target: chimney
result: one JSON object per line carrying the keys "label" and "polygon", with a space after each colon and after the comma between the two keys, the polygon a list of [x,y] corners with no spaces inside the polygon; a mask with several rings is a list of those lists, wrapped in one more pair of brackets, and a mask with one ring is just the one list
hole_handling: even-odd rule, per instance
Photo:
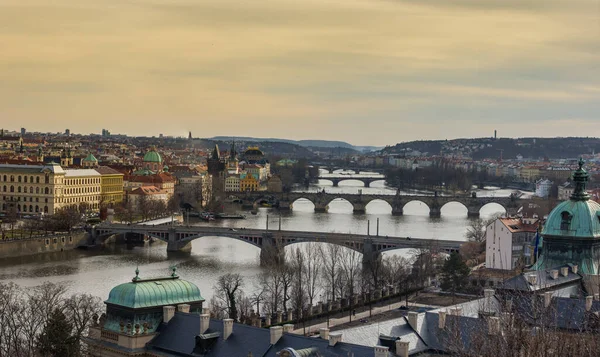
{"label": "chimney", "polygon": [[163,321],[164,323],[168,323],[174,315],[175,313],[175,307],[173,306],[163,306]]}
{"label": "chimney", "polygon": [[488,334],[491,335],[498,335],[500,331],[500,321],[499,317],[493,316],[492,316],[488,318]]}
{"label": "chimney", "polygon": [[576,274],[578,273],[578,265],[573,265],[571,268],[573,273]]}
{"label": "chimney", "polygon": [[408,313],[408,320],[409,324],[413,330],[417,331],[418,329],[418,313],[412,311]]}
{"label": "chimney", "polygon": [[552,292],[545,292],[544,295],[544,305],[546,308],[549,307],[550,304],[552,299]]}
{"label": "chimney", "polygon": [[456,316],[462,316],[462,307],[457,307],[454,309],[452,309],[452,314]]}
{"label": "chimney", "polygon": [[593,302],[593,296],[589,295],[591,296],[586,296],[585,304],[585,308],[588,313],[591,310]]}
{"label": "chimney", "polygon": [[375,346],[374,349],[374,357],[388,357],[388,352],[389,348],[384,346]]}
{"label": "chimney", "polygon": [[551,270],[551,276],[553,280],[554,280],[558,279],[559,271],[557,270]]}
{"label": "chimney", "polygon": [[206,314],[210,315],[210,308],[205,308],[207,307],[203,308],[202,309],[202,314]]}
{"label": "chimney", "polygon": [[487,298],[491,298],[494,294],[495,293],[494,289],[485,289],[484,292],[484,297]]}
{"label": "chimney", "polygon": [[564,277],[568,276],[568,272],[569,268],[567,267],[561,267],[560,270],[562,276]]}
{"label": "chimney", "polygon": [[270,328],[270,344],[272,345],[276,344],[281,337],[283,332],[283,328],[280,326],[273,326],[271,327]]}
{"label": "chimney", "polygon": [[336,333],[331,333],[329,336],[329,346],[334,347],[337,343],[342,342],[342,333],[340,332],[334,332]]}
{"label": "chimney", "polygon": [[283,332],[286,333],[291,333],[293,331],[294,327],[294,325],[292,324],[284,324],[283,327]]}
{"label": "chimney", "polygon": [[321,339],[328,340],[329,338],[329,329],[327,328],[320,328],[319,333]]}
{"label": "chimney", "polygon": [[594,300],[598,301],[599,299],[600,301],[600,294],[596,293],[595,295],[594,293]]}
{"label": "chimney", "polygon": [[445,311],[440,311],[438,314],[438,318],[439,318],[438,322],[438,326],[440,329],[444,329],[445,328],[446,318],[447,312]]}
{"label": "chimney", "polygon": [[223,339],[225,340],[229,339],[228,338],[232,333],[234,320],[229,318],[227,319],[223,319]]}
{"label": "chimney", "polygon": [[508,299],[506,302],[506,309],[507,311],[511,311],[513,306],[513,301],[512,299]]}
{"label": "chimney", "polygon": [[401,357],[409,357],[409,342],[407,341],[396,340],[395,344],[396,350],[396,354]]}
{"label": "chimney", "polygon": [[530,275],[527,276],[527,280],[529,284],[534,285],[538,284],[537,283],[537,274],[536,276],[534,272],[534,274]]}
{"label": "chimney", "polygon": [[208,330],[210,321],[210,315],[206,314],[201,314],[200,317],[200,334],[203,334]]}
{"label": "chimney", "polygon": [[177,311],[185,313],[189,313],[190,309],[190,305],[188,304],[181,304],[177,305]]}

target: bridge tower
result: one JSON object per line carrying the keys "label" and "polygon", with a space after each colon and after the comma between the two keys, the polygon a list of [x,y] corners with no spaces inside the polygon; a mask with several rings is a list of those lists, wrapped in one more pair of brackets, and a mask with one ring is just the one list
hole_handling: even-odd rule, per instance
{"label": "bridge tower", "polygon": [[211,156],[207,161],[208,172],[211,176],[212,185],[211,186],[212,190],[211,195],[211,209],[219,212],[223,210],[223,202],[225,198],[225,178],[226,164],[225,160],[221,158],[218,145],[216,144]]}
{"label": "bridge tower", "polygon": [[377,251],[372,239],[370,238],[364,240],[363,247],[363,253],[362,251],[363,256],[362,260],[363,266],[363,271],[367,271],[369,269],[381,259],[381,253]]}

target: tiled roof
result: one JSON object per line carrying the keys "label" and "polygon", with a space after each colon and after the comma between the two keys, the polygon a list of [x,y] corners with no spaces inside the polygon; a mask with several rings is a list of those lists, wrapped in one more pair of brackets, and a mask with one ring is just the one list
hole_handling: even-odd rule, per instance
{"label": "tiled roof", "polygon": [[95,170],[102,175],[122,175],[124,174],[120,172],[107,166],[100,166],[95,169]]}
{"label": "tiled roof", "polygon": [[65,175],[65,177],[89,177],[100,176],[99,172],[93,169],[66,169],[65,171],[64,169]]}

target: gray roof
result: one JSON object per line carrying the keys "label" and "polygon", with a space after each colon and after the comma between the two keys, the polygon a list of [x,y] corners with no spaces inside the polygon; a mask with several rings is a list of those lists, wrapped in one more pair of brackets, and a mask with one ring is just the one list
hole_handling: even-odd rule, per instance
{"label": "gray roof", "polygon": [[[270,329],[259,328],[241,324],[234,324],[232,335],[226,340],[219,336],[207,354],[200,354],[196,347],[196,338],[199,334],[200,328],[200,319],[198,314],[176,312],[174,317],[165,325],[161,327],[159,335],[150,342],[147,347],[153,351],[157,351],[167,356],[246,357],[250,351],[254,357],[277,357],[277,351],[290,347],[296,350],[312,347],[318,348],[320,354],[324,357],[346,357],[350,352],[357,356],[374,356],[373,348],[342,342],[330,347],[327,340],[302,336],[288,333],[284,333],[275,345],[270,345]],[[218,332],[222,337],[223,331],[223,321],[211,319],[208,329],[205,334]]]}
{"label": "gray roof", "polygon": [[[526,291],[530,292],[542,290],[554,289],[561,285],[570,285],[580,283],[582,279],[581,275],[573,273],[570,267],[567,277],[560,274],[560,267],[557,268],[545,270],[531,271],[521,274],[507,280],[498,287],[498,289],[507,290]],[[551,270],[558,270],[559,272],[557,279],[553,279],[551,276]],[[530,276],[536,276],[536,284],[530,284],[528,278]]]}

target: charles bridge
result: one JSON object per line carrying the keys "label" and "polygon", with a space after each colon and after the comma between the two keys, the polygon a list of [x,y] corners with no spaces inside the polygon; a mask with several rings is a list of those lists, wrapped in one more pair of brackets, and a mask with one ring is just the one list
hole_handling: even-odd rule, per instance
{"label": "charles bridge", "polygon": [[281,210],[291,210],[294,202],[300,199],[306,199],[313,203],[315,212],[327,212],[329,204],[336,199],[343,199],[352,204],[354,213],[365,213],[367,205],[371,202],[377,200],[386,202],[391,206],[393,215],[402,215],[406,204],[415,201],[422,202],[428,206],[430,217],[441,217],[441,207],[449,203],[456,202],[463,204],[467,209],[469,217],[479,217],[481,208],[489,203],[496,203],[504,207],[509,215],[516,214],[521,205],[517,196],[503,197],[450,196],[430,195],[412,195],[356,194],[335,193],[319,192],[304,192],[274,193],[259,191],[233,194],[229,197],[241,201],[244,209],[255,209],[263,203],[275,204]]}
{"label": "charles bridge", "polygon": [[255,246],[261,249],[260,256],[261,264],[274,261],[281,262],[285,259],[284,247],[295,243],[317,242],[340,245],[363,254],[363,263],[368,264],[379,258],[382,252],[397,249],[428,249],[448,252],[457,251],[463,241],[437,240],[409,237],[390,237],[386,236],[320,232],[276,230],[262,229],[240,229],[206,226],[190,226],[179,224],[167,225],[129,224],[112,224],[102,223],[89,229],[89,244],[101,244],[108,238],[115,235],[122,235],[135,234],[153,238],[167,243],[167,251],[190,251],[193,240],[208,236],[212,236],[236,239]]}

